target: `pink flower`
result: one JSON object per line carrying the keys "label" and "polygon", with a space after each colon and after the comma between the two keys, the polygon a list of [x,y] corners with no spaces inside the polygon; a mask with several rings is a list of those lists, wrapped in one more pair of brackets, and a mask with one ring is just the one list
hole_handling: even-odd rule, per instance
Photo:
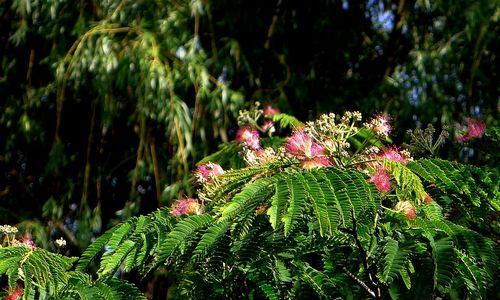
{"label": "pink flower", "polygon": [[480,138],[484,135],[486,128],[486,124],[481,120],[472,118],[468,118],[468,135],[470,139],[476,138]]}
{"label": "pink flower", "polygon": [[21,286],[19,285],[17,285],[14,291],[9,295],[4,297],[3,299],[6,300],[16,300],[21,299],[21,298],[23,294],[23,290]]}
{"label": "pink flower", "polygon": [[264,132],[271,131],[271,134],[274,130],[274,123],[270,120],[266,120],[268,121],[265,121],[261,127],[262,131]]}
{"label": "pink flower", "polygon": [[280,113],[280,110],[277,108],[275,108],[270,105],[266,105],[263,111],[264,116],[267,117],[271,117],[275,115]]}
{"label": "pink flower", "polygon": [[416,218],[416,212],[414,208],[413,207],[403,211],[403,213],[408,219],[412,220]]}
{"label": "pink flower", "polygon": [[427,193],[424,199],[424,203],[428,204],[432,202],[433,198],[432,200],[432,197],[428,194]]}
{"label": "pink flower", "polygon": [[171,213],[175,216],[180,216],[186,214],[194,214],[199,215],[203,213],[204,213],[204,208],[203,204],[198,203],[198,200],[193,198],[185,198],[187,199],[182,199],[178,200],[172,205],[171,209]]}
{"label": "pink flower", "polygon": [[377,114],[374,118],[373,117],[367,125],[367,127],[371,129],[377,134],[383,136],[388,136],[391,132],[392,130],[391,119],[388,115],[384,113],[379,113],[381,114]]}
{"label": "pink flower", "polygon": [[224,173],[224,171],[220,165],[216,163],[212,163],[210,162],[199,166],[198,167],[194,173],[194,174],[197,179],[198,183],[212,182],[213,178],[218,176]]}
{"label": "pink flower", "polygon": [[32,241],[31,235],[25,235],[22,239],[22,243],[26,246],[31,248],[32,249],[36,249],[37,247],[37,246],[33,240]]}
{"label": "pink flower", "polygon": [[390,178],[385,169],[381,167],[379,167],[376,172],[372,175],[368,181],[374,183],[378,190],[384,193],[386,193],[390,191],[391,187]]}
{"label": "pink flower", "polygon": [[251,149],[256,150],[260,149],[261,148],[260,143],[260,139],[258,131],[253,129],[249,127],[241,127],[238,131],[236,137],[236,141],[239,143],[244,144]]}
{"label": "pink flower", "polygon": [[401,163],[403,164],[407,164],[407,163],[410,158],[408,154],[400,150],[398,147],[393,146],[384,150],[380,155],[380,157],[386,159]]}
{"label": "pink flower", "polygon": [[288,139],[285,145],[286,152],[293,156],[301,161],[301,166],[308,169],[316,167],[321,167],[330,166],[331,164],[329,160],[325,155],[324,147],[314,142],[308,134],[301,130],[297,130]]}
{"label": "pink flower", "polygon": [[470,117],[466,119],[467,123],[467,128],[465,133],[464,134],[457,137],[458,142],[462,143],[473,139],[480,138],[484,135],[486,128],[486,124],[482,120],[475,118]]}
{"label": "pink flower", "polygon": [[308,134],[301,130],[298,130],[293,133],[291,137],[289,137],[285,146],[285,150],[290,154],[300,159],[303,158],[312,158],[318,156],[324,155],[324,149],[320,144],[314,143],[312,139]]}
{"label": "pink flower", "polygon": [[416,211],[414,207],[410,201],[399,201],[394,208],[396,210],[401,212],[407,219],[412,220],[416,218]]}

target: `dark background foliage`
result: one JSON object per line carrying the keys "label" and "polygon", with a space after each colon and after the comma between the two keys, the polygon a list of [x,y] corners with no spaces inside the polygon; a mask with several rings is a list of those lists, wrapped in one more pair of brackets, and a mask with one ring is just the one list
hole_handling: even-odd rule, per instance
{"label": "dark background foliage", "polygon": [[[361,111],[366,116],[380,111],[393,115],[395,127],[394,138],[399,144],[405,139],[405,130],[432,124],[439,130],[445,125],[453,126],[471,115],[484,119],[489,127],[495,126],[498,115],[498,2],[490,0],[430,1],[322,1],[153,1],[64,1],[0,0],[0,223],[18,224],[32,232],[38,243],[46,245],[47,234],[70,239],[71,251],[75,255],[105,228],[132,215],[149,212],[183,195],[190,195],[189,172],[200,159],[234,136],[238,109],[256,101],[271,104],[305,121],[323,112]],[[496,166],[498,150],[497,135],[492,131],[490,140],[465,145],[450,142],[442,150],[442,157]]]}

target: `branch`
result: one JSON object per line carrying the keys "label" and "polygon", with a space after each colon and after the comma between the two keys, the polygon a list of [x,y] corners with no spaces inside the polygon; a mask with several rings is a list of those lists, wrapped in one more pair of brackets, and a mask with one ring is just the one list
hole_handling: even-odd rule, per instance
{"label": "branch", "polygon": [[351,213],[353,221],[353,228],[352,233],[355,240],[356,245],[360,252],[361,257],[364,269],[368,272],[368,276],[371,284],[375,289],[376,290],[374,295],[373,295],[375,299],[382,299],[381,293],[380,286],[372,269],[368,266],[367,257],[366,251],[364,249],[359,239],[357,232],[357,226],[356,219],[354,215],[354,213],[351,209]]}
{"label": "branch", "polygon": [[377,298],[374,291],[368,287],[365,283],[358,278],[346,268],[344,267],[342,267],[343,269],[349,277],[350,277],[355,281],[369,293],[372,297]]}
{"label": "branch", "polygon": [[269,49],[271,39],[274,33],[275,27],[278,20],[278,15],[279,15],[282,2],[282,0],[278,0],[277,4],[276,5],[275,13],[273,16],[271,24],[268,29],[266,43],[265,41],[264,47],[266,50]]}

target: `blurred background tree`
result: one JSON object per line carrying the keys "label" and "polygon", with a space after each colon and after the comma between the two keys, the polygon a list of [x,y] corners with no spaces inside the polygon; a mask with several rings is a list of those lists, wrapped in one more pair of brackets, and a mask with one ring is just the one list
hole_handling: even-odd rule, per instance
{"label": "blurred background tree", "polygon": [[[375,1],[302,1],[280,0],[267,1],[183,0],[164,1],[94,0],[0,0],[0,219],[0,223],[16,224],[32,233],[39,244],[45,245],[48,235],[66,236],[75,255],[101,232],[115,222],[168,204],[180,195],[190,195],[190,171],[198,160],[216,149],[218,143],[233,139],[238,109],[256,101],[271,104],[303,120],[331,111],[358,110],[365,114],[387,112],[393,116],[396,130],[393,138],[399,143],[403,141],[405,130],[432,124],[438,130],[462,122],[467,115],[482,118],[491,129],[497,125],[499,103],[497,62],[500,7],[497,0],[427,1],[423,0]],[[498,132],[490,129],[482,151],[478,145],[451,143],[441,149],[441,156],[497,166]]]}

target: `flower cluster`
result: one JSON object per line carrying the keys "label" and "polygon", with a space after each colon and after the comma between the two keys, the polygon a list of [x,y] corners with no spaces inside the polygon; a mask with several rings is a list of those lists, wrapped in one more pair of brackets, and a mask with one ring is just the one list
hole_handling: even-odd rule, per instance
{"label": "flower cluster", "polygon": [[6,235],[6,239],[7,245],[17,247],[22,247],[20,246],[28,247],[32,249],[36,249],[37,247],[36,243],[32,240],[32,236],[29,234],[25,234],[20,238],[16,238],[16,234],[18,233],[18,228],[8,225],[1,225],[0,228],[0,233]]}
{"label": "flower cluster", "polygon": [[204,205],[199,203],[197,199],[193,198],[188,198],[184,199],[180,199],[175,202],[172,206],[171,208],[171,212],[174,216],[189,215],[199,215],[204,213]]}
{"label": "flower cluster", "polygon": [[19,230],[15,227],[8,225],[1,225],[0,228],[0,233],[6,234],[16,234],[18,231]]}
{"label": "flower cluster", "polygon": [[266,105],[263,111],[264,116],[267,117],[273,117],[275,115],[280,113],[280,111],[279,109],[272,106],[268,104],[269,105]]}
{"label": "flower cluster", "polygon": [[67,244],[65,239],[61,237],[61,238],[55,240],[55,242],[56,246],[61,248],[66,246],[66,244]]}
{"label": "flower cluster", "polygon": [[[281,146],[264,147],[260,136],[261,132],[271,134],[276,131],[275,125],[270,119],[280,111],[268,105],[263,109],[255,108],[248,111],[241,111],[238,120],[239,128],[236,135],[235,140],[241,147],[240,154],[248,166],[257,166],[272,163],[285,166],[290,165],[297,165],[304,169],[310,169],[334,166],[342,168],[355,168],[365,173],[370,177],[366,180],[373,184],[382,193],[388,193],[393,190],[391,181],[394,171],[388,161],[404,165],[413,160],[409,152],[394,145],[379,148],[380,142],[373,143],[373,141],[359,142],[361,126],[372,131],[380,137],[386,137],[392,132],[391,118],[385,114],[379,114],[372,118],[368,122],[361,125],[362,117],[359,112],[345,112],[341,117],[334,114],[325,114],[319,117],[316,121],[308,122],[303,126],[294,129]],[[199,199],[205,201],[210,199],[210,193],[222,182],[214,180],[225,172],[221,166],[213,161],[199,166],[194,172],[194,176],[204,189],[198,193]],[[179,199],[172,205],[171,212],[175,216],[204,213],[204,205],[195,198]],[[409,219],[416,218],[416,211],[411,201],[400,201],[395,208]],[[478,130],[471,121],[468,136],[478,136]],[[427,194],[419,196],[424,203],[432,202],[431,196]],[[350,150],[352,141],[357,141],[356,149]]]}
{"label": "flower cluster", "polygon": [[388,115],[384,113],[379,113],[368,122],[364,126],[370,129],[375,133],[383,137],[387,137],[391,132],[392,130],[391,119]]}
{"label": "flower cluster", "polygon": [[15,246],[24,246],[32,249],[36,249],[37,247],[36,243],[33,241],[31,235],[26,235],[22,237],[21,240],[16,240],[15,238],[12,242],[12,245]]}
{"label": "flower cluster", "polygon": [[410,153],[408,151],[404,150],[399,150],[401,149],[395,146],[392,146],[387,148],[379,155],[380,158],[387,159],[392,161],[401,163],[405,165],[410,161],[413,160]]}
{"label": "flower cluster", "polygon": [[331,164],[329,160],[325,155],[324,147],[313,141],[311,136],[302,130],[297,130],[288,139],[285,145],[286,152],[300,161],[303,168],[308,169],[317,167],[321,167],[330,166]]}
{"label": "flower cluster", "polygon": [[23,291],[22,287],[18,284],[14,290],[10,295],[4,297],[3,299],[6,300],[17,300],[21,299],[23,295]]}
{"label": "flower cluster", "polygon": [[259,134],[257,130],[251,128],[251,127],[246,126],[241,128],[237,131],[236,140],[238,143],[243,144],[249,148],[253,150],[257,150],[261,149],[261,143]]}
{"label": "flower cluster", "polygon": [[464,130],[461,131],[457,137],[457,142],[462,143],[475,139],[480,138],[484,135],[486,128],[486,124],[482,120],[475,118],[470,117],[466,119],[466,121],[467,125]]}
{"label": "flower cluster", "polygon": [[374,183],[378,190],[385,193],[390,192],[391,188],[390,178],[386,171],[383,167],[379,167],[373,175],[369,178],[368,182],[370,182]]}
{"label": "flower cluster", "polygon": [[407,219],[412,220],[416,218],[416,211],[413,205],[410,201],[400,201],[395,205],[394,209],[397,211],[402,213]]}
{"label": "flower cluster", "polygon": [[[274,123],[272,120],[275,115],[280,113],[279,109],[270,105],[271,104],[266,104],[263,109],[259,108],[261,103],[256,102],[254,107],[249,110],[243,110],[239,112],[238,121],[238,125],[242,128],[249,128],[256,131],[257,135],[259,130],[263,133],[267,133],[270,137],[275,131]],[[237,138],[238,142],[242,143],[246,142],[246,139]]]}
{"label": "flower cluster", "polygon": [[275,161],[278,158],[279,154],[277,154],[273,148],[268,147],[266,148],[260,149],[256,151],[247,148],[243,149],[242,154],[243,158],[247,164],[247,165],[251,166],[255,166]]}
{"label": "flower cluster", "polygon": [[[313,122],[307,122],[304,131],[310,135],[316,142],[322,145],[330,156],[337,156],[337,154],[345,157],[349,155],[347,149],[351,147],[348,139],[357,134],[359,130],[357,123],[361,121],[362,115],[358,112],[348,112],[350,111],[344,113],[337,123],[336,115],[332,113],[323,115]],[[337,160],[335,163],[340,164]]]}
{"label": "flower cluster", "polygon": [[222,175],[224,171],[220,165],[216,163],[215,163],[210,162],[199,166],[198,167],[194,173],[195,176],[198,182],[199,183],[203,184],[204,183],[208,183],[212,182],[215,177]]}
{"label": "flower cluster", "polygon": [[267,120],[262,124],[261,129],[263,132],[268,133],[272,135],[276,130],[274,124],[274,122],[270,120]]}

